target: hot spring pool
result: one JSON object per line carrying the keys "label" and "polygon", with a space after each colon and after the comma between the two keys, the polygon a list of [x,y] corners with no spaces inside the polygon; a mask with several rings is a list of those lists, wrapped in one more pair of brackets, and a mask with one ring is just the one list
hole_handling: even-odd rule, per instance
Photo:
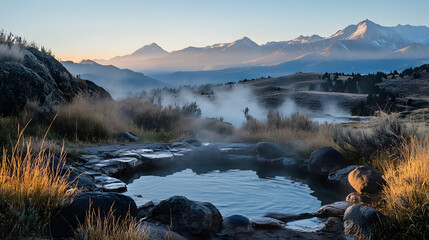
{"label": "hot spring pool", "polygon": [[[290,214],[297,214],[307,212],[312,212],[320,208],[322,201],[315,196],[313,191],[302,179],[301,181],[288,176],[274,176],[264,177],[258,176],[257,172],[253,170],[229,170],[223,171],[215,170],[204,173],[196,173],[192,170],[188,168],[168,175],[162,175],[147,173],[130,180],[127,186],[128,190],[125,194],[134,197],[139,204],[152,200],[156,202],[163,200],[175,195],[181,195],[193,200],[213,203],[224,216],[235,214],[243,214],[250,218],[256,218],[264,216],[268,212],[276,212]],[[288,223],[288,226],[292,228],[314,230],[321,224],[321,220],[315,218],[304,220]],[[142,197],[136,198],[139,194]]]}

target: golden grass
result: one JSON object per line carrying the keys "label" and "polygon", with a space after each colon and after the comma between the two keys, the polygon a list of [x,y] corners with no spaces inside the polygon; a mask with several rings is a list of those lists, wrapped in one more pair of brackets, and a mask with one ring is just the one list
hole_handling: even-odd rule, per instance
{"label": "golden grass", "polygon": [[38,153],[34,154],[31,147],[31,139],[27,141],[22,136],[24,130],[20,130],[18,136],[18,141],[12,149],[9,155],[4,148],[2,156],[0,170],[0,238],[5,239],[15,239],[27,236],[39,236],[43,235],[55,210],[67,202],[72,195],[77,193],[77,189],[70,186],[67,178],[69,173],[66,170],[65,175],[61,174],[64,163],[65,155],[61,154],[60,163],[56,167],[48,161],[52,156],[50,152],[42,145]]}
{"label": "golden grass", "polygon": [[407,237],[424,239],[429,237],[429,143],[429,136],[422,138],[412,137],[410,141],[402,145],[400,149],[400,154],[396,161],[384,161],[383,173],[387,184],[383,191],[384,200],[385,200],[384,212],[388,215],[402,228],[401,232],[409,235]]}
{"label": "golden grass", "polygon": [[314,123],[308,116],[297,113],[288,118],[277,113],[271,115],[269,113],[267,122],[263,122],[253,119],[248,120],[247,122],[230,137],[229,141],[252,142],[271,141],[284,147],[287,149],[295,152],[296,157],[305,158],[313,151],[324,146],[338,147],[333,140],[333,128],[332,124],[323,124],[321,125]]}
{"label": "golden grass", "polygon": [[90,207],[84,222],[80,224],[79,228],[76,231],[75,238],[81,240],[114,240],[118,239],[129,240],[145,240],[149,238],[148,230],[144,226],[140,226],[136,219],[127,214],[127,216],[123,219],[116,217],[112,208],[109,211],[106,216],[102,217],[99,210],[96,211]]}

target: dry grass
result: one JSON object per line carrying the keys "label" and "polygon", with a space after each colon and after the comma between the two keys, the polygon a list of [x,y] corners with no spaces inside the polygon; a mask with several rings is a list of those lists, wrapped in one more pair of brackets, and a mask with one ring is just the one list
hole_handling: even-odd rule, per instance
{"label": "dry grass", "polygon": [[[3,152],[0,169],[0,238],[5,239],[19,239],[23,237],[27,237],[42,236],[45,232],[54,211],[67,202],[70,197],[78,191],[70,186],[67,180],[68,172],[63,175],[61,174],[63,165],[61,163],[55,166],[48,161],[51,157],[50,152],[42,145],[38,154],[33,154],[31,147],[31,139],[27,142],[22,136],[23,130],[18,133],[18,140],[9,155],[5,149]],[[64,162],[65,155],[61,155],[61,162]]]}
{"label": "dry grass", "polygon": [[129,214],[123,219],[116,217],[112,208],[109,212],[106,217],[101,217],[100,211],[96,211],[90,208],[85,219],[84,223],[81,223],[75,234],[76,239],[81,240],[114,240],[118,239],[129,240],[145,240],[149,238],[148,230],[144,227],[140,226],[136,219],[130,216]]}
{"label": "dry grass", "polygon": [[384,209],[385,213],[391,217],[402,235],[400,238],[405,237],[409,239],[428,239],[429,237],[429,141],[429,137],[427,136],[422,139],[413,136],[408,143],[403,144],[400,148],[400,154],[396,161],[384,162],[385,165],[383,169],[385,179],[387,184],[383,191],[383,195],[385,200],[385,204]]}
{"label": "dry grass", "polygon": [[117,132],[126,130],[134,129],[132,122],[127,118],[118,113],[120,108],[117,103],[111,100],[103,100],[91,101],[81,96],[79,96],[72,101],[71,103],[58,107],[57,111],[58,117],[54,123],[52,129],[54,133],[71,141],[97,141],[111,139]]}
{"label": "dry grass", "polygon": [[244,124],[241,128],[236,131],[230,139],[230,141],[251,142],[271,141],[295,152],[296,157],[301,158],[306,158],[313,150],[326,146],[330,146],[337,147],[333,140],[332,125],[328,124],[319,125],[315,123],[308,117],[304,115],[296,113],[289,117],[285,117],[278,113],[269,113],[267,117],[267,122],[261,122],[254,119],[251,119]]}

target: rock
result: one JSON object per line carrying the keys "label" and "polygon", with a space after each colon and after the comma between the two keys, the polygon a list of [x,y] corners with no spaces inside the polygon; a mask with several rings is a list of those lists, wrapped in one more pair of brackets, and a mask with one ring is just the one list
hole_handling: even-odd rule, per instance
{"label": "rock", "polygon": [[251,220],[251,224],[254,228],[263,229],[280,229],[284,228],[284,222],[281,221],[277,219],[266,217],[261,217],[263,218],[259,218],[253,219]]}
{"label": "rock", "polygon": [[102,88],[89,81],[74,78],[60,62],[46,52],[42,52],[35,48],[22,46],[20,49],[22,54],[22,60],[0,61],[0,77],[1,81],[0,90],[1,94],[0,99],[0,112],[2,116],[18,114],[29,101],[39,102],[42,107],[38,109],[35,118],[40,118],[39,121],[43,121],[50,122],[55,114],[53,110],[55,105],[72,101],[72,99],[80,94],[95,98],[104,98],[111,99],[110,94]]}
{"label": "rock", "polygon": [[292,221],[307,219],[315,217],[313,213],[308,213],[292,214],[274,213],[268,213],[263,216],[265,217],[277,219],[285,223]]}
{"label": "rock", "polygon": [[381,197],[379,195],[375,194],[360,194],[356,192],[352,192],[354,193],[350,193],[346,198],[346,201],[352,203],[360,204],[365,205],[371,205],[372,203],[376,203],[380,201],[381,199]]}
{"label": "rock", "polygon": [[102,186],[102,191],[105,192],[115,192],[120,193],[125,192],[127,191],[127,187],[125,183],[121,182],[119,183],[114,183],[106,184]]}
{"label": "rock", "polygon": [[138,136],[135,134],[131,132],[127,131],[124,131],[120,132],[118,137],[120,141],[137,142],[140,140]]}
{"label": "rock", "polygon": [[142,165],[142,161],[132,157],[123,157],[121,158],[115,158],[103,160],[96,164],[95,163],[95,167],[99,168],[102,172],[108,175],[114,175],[122,172],[128,170],[135,168],[141,165]]}
{"label": "rock", "polygon": [[356,165],[351,165],[346,167],[329,173],[328,177],[328,181],[329,181],[335,184],[339,185],[343,187],[349,191],[353,191],[354,190],[352,186],[350,184],[348,180],[348,176],[351,171],[352,171],[357,167],[359,167]]}
{"label": "rock", "polygon": [[308,170],[312,173],[321,176],[328,176],[330,172],[346,167],[348,163],[344,157],[335,149],[329,146],[327,146],[315,151],[311,153],[310,158],[308,162]]}
{"label": "rock", "polygon": [[89,193],[83,193],[73,198],[73,200],[67,205],[60,209],[58,214],[55,214],[51,222],[50,227],[51,233],[54,238],[69,237],[73,236],[73,231],[78,225],[78,223],[84,221],[90,207],[96,211],[100,210],[101,219],[108,213],[111,208],[114,209],[114,215],[118,218],[124,218],[128,213],[133,217],[137,217],[137,208],[135,202],[130,197],[115,193],[101,193],[91,192]]}
{"label": "rock", "polygon": [[138,219],[140,219],[145,218],[150,216],[151,214],[152,209],[156,206],[155,205],[153,201],[150,201],[139,207],[138,208]]}
{"label": "rock", "polygon": [[361,240],[369,240],[376,239],[375,234],[375,230],[381,226],[385,220],[385,216],[379,211],[375,209],[368,207],[359,205],[355,205],[348,208],[347,209],[344,215],[344,233],[349,236],[354,237]]}
{"label": "rock", "polygon": [[285,151],[276,144],[271,142],[260,142],[256,144],[256,146],[259,157],[267,159],[276,159],[283,158],[285,155]]}
{"label": "rock", "polygon": [[202,143],[196,139],[192,139],[194,138],[190,139],[183,140],[183,142],[187,143],[195,147],[199,147],[202,146]]}
{"label": "rock", "polygon": [[69,183],[72,185],[76,185],[77,187],[82,189],[84,191],[94,191],[96,188],[94,181],[92,177],[86,173],[80,173],[76,171],[72,170],[74,171],[70,171],[69,179]]}
{"label": "rock", "polygon": [[380,173],[370,166],[364,165],[365,166],[360,166],[351,171],[348,176],[348,180],[352,187],[360,194],[365,193],[375,194],[379,193],[382,189],[385,181]]}
{"label": "rock", "polygon": [[166,224],[172,223],[172,230],[181,233],[187,233],[198,236],[207,235],[218,232],[222,223],[222,216],[216,207],[210,203],[202,202],[192,201],[182,196],[174,196],[162,201],[153,208],[151,218]]}
{"label": "rock", "polygon": [[234,214],[236,215],[231,215],[224,218],[222,224],[222,233],[230,235],[235,235],[233,234],[244,232],[248,232],[252,231],[252,228],[250,220],[246,216],[238,214]]}
{"label": "rock", "polygon": [[165,224],[160,224],[159,222],[145,221],[144,220],[144,224],[139,225],[139,231],[141,231],[147,234],[148,235],[148,239],[153,240],[186,240],[188,239],[184,237],[173,231],[169,230],[169,226]]}
{"label": "rock", "polygon": [[340,201],[338,202],[334,202],[334,203],[322,206],[321,208],[313,213],[314,215],[315,216],[321,218],[338,217],[342,217],[347,208],[354,204],[344,201]]}

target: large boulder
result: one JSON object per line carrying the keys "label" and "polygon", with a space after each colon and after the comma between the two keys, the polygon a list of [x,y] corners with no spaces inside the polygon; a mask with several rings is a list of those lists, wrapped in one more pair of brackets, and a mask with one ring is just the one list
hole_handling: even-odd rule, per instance
{"label": "large boulder", "polygon": [[207,202],[202,202],[192,201],[182,196],[174,196],[162,201],[152,209],[152,214],[151,218],[165,224],[169,224],[171,223],[173,231],[181,233],[187,233],[198,236],[209,235],[219,231],[222,223],[222,215],[215,206]]}
{"label": "large boulder", "polygon": [[276,144],[271,142],[260,142],[256,144],[256,146],[259,157],[266,159],[276,159],[281,158],[285,156],[285,151]]}
{"label": "large boulder", "polygon": [[358,193],[362,194],[364,193],[375,194],[379,193],[382,189],[385,181],[380,173],[370,166],[364,165],[365,166],[360,166],[351,171],[348,176],[348,180],[351,185]]}
{"label": "large boulder", "polygon": [[379,211],[375,209],[365,206],[359,205],[355,205],[348,208],[347,209],[344,215],[344,233],[349,236],[354,237],[360,240],[369,240],[376,239],[376,230],[380,228],[385,220],[385,216]]}
{"label": "large boulder", "polygon": [[74,230],[78,227],[78,223],[83,223],[90,209],[100,213],[100,217],[103,219],[109,212],[112,208],[114,210],[113,215],[118,218],[125,218],[128,214],[133,217],[137,217],[137,207],[133,199],[127,196],[115,193],[102,193],[91,192],[87,193],[83,193],[75,197],[66,206],[62,207],[52,220],[50,225],[50,229],[52,237],[56,238],[69,237],[73,236]]}
{"label": "large boulder", "polygon": [[233,234],[244,232],[248,232],[252,231],[252,227],[251,224],[250,219],[243,215],[237,214],[233,215],[231,215],[224,218],[222,224],[222,233],[230,235],[235,235]]}
{"label": "large boulder", "polygon": [[326,177],[332,172],[339,169],[346,167],[348,164],[347,160],[336,150],[329,146],[328,146],[312,152],[308,161],[308,170],[312,173],[317,175]]}

